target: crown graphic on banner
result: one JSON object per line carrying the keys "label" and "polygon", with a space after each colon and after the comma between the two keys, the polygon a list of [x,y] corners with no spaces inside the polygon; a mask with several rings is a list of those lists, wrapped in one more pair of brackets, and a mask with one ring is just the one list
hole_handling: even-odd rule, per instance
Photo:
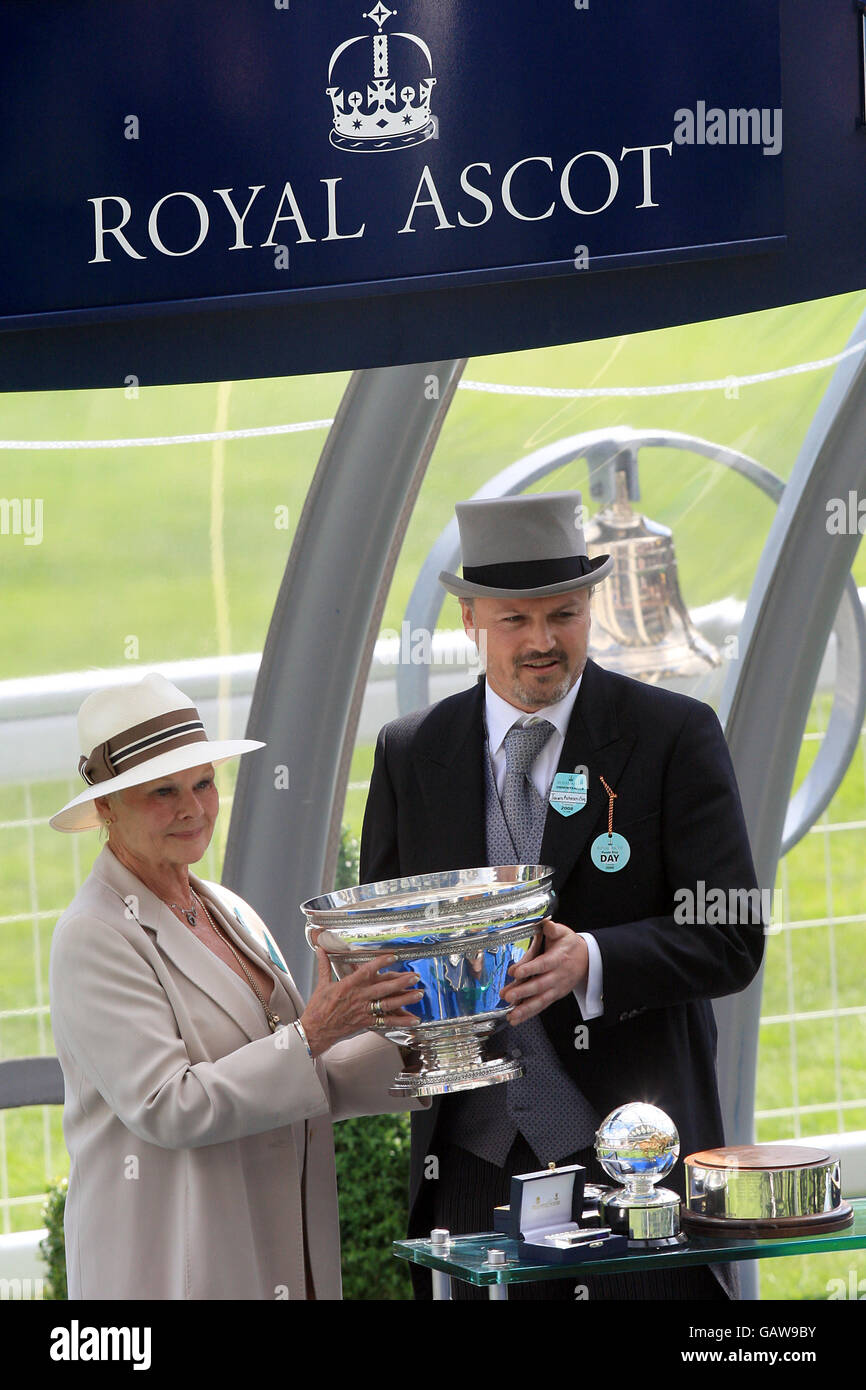
{"label": "crown graphic on banner", "polygon": [[340,148],[356,151],[379,151],[416,145],[432,137],[435,132],[435,121],[430,112],[431,94],[437,79],[432,75],[432,58],[428,46],[417,36],[405,32],[383,33],[383,25],[398,12],[388,9],[381,1],[363,17],[373,20],[378,30],[377,34],[357,35],[340,44],[331,55],[328,74],[329,85],[326,90],[333,106],[333,128],[330,133],[331,143]]}

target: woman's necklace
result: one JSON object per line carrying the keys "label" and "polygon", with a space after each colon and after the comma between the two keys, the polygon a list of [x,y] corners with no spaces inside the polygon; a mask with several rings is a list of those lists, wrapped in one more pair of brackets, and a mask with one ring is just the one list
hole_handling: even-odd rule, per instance
{"label": "woman's necklace", "polygon": [[193,906],[190,910],[176,903],[169,904],[184,915],[191,928],[195,928],[197,924],[198,906],[200,905],[213,929],[232,953],[256,996],[262,1004],[271,1033],[275,1032],[280,1022],[279,1016],[273,1013],[247,968],[242,958],[224,932],[220,929],[209,911],[205,902],[191,889],[193,900]]}
{"label": "woman's necklace", "polygon": [[197,920],[197,902],[194,894],[194,904],[192,908],[188,909],[177,903],[170,903],[169,906],[183,914],[191,927],[195,927]]}

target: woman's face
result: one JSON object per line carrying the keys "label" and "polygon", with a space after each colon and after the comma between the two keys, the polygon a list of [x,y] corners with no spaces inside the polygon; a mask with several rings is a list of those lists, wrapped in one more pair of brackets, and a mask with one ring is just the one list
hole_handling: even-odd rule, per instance
{"label": "woman's face", "polygon": [[106,814],[111,818],[110,843],[142,863],[186,865],[200,861],[209,845],[218,811],[218,793],[215,785],[213,765],[208,765],[170,774],[114,794],[106,800]]}

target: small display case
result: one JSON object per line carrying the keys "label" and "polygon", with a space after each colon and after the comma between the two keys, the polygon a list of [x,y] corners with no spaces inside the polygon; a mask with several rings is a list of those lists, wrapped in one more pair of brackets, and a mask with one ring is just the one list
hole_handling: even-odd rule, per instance
{"label": "small display case", "polygon": [[494,1208],[494,1229],[521,1243],[520,1259],[547,1264],[571,1264],[626,1254],[628,1247],[627,1238],[597,1225],[598,1217],[593,1213],[595,1224],[587,1224],[584,1218],[584,1190],[586,1170],[581,1164],[512,1176],[510,1205]]}

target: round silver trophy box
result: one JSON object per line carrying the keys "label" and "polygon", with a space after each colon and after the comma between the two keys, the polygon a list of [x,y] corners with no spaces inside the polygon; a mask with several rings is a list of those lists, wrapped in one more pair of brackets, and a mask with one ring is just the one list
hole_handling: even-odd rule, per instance
{"label": "round silver trophy box", "polygon": [[626,1234],[634,1248],[654,1249],[681,1244],[686,1239],[680,1232],[679,1218],[680,1200],[676,1192],[654,1186],[672,1170],[679,1153],[679,1137],[673,1122],[663,1111],[647,1103],[633,1102],[617,1108],[606,1117],[596,1134],[595,1151],[601,1165],[609,1176],[622,1184],[603,1197],[599,1207],[602,1221],[618,1234]]}
{"label": "round silver trophy box", "polygon": [[503,1028],[512,1007],[501,999],[510,966],[520,961],[540,936],[552,899],[553,869],[539,865],[512,865],[454,870],[378,882],[334,891],[302,903],[308,944],[326,950],[335,976],[341,980],[355,967],[386,951],[397,959],[387,970],[418,973],[425,996],[408,1010],[417,1016],[417,1023],[375,1029],[404,1049],[404,1070],[396,1076],[390,1094],[410,1097],[438,1095],[512,1080],[524,1075],[524,1068],[493,1035]]}
{"label": "round silver trophy box", "polygon": [[695,1232],[768,1236],[831,1231],[849,1226],[854,1220],[853,1207],[842,1199],[840,1160],[824,1149],[779,1143],[732,1146],[691,1154],[685,1159],[686,1203],[683,1213],[683,1225]]}

